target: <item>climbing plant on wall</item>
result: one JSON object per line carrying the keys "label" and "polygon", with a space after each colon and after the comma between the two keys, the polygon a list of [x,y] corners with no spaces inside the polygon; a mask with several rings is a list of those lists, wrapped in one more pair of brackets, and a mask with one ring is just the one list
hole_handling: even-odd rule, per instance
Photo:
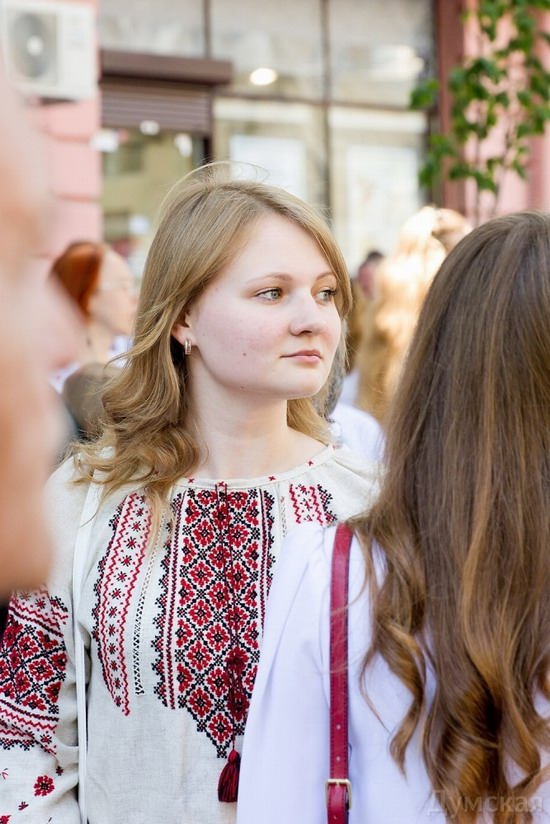
{"label": "climbing plant on wall", "polygon": [[[431,134],[425,161],[420,172],[420,184],[432,188],[444,175],[453,180],[473,180],[476,192],[476,220],[480,221],[482,200],[488,205],[486,217],[496,213],[504,177],[512,172],[526,179],[528,172],[530,138],[544,133],[550,113],[550,32],[544,30],[542,12],[550,10],[550,0],[478,0],[474,7],[464,13],[464,25],[468,25],[477,40],[476,53],[468,56],[450,72],[448,83],[451,99],[450,127],[446,133],[438,132]],[[420,82],[412,92],[410,104],[412,109],[431,109],[435,104],[439,90],[439,83],[431,77]]]}

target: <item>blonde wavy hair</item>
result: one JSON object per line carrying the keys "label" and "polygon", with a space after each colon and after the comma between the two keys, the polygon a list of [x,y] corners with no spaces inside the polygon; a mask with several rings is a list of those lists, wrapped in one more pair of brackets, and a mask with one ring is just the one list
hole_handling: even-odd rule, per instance
{"label": "blonde wavy hair", "polygon": [[438,268],[454,245],[471,230],[471,226],[461,214],[451,209],[439,209],[427,205],[414,214],[403,226],[396,251],[381,262],[376,272],[376,296],[363,315],[365,330],[356,359],[359,372],[357,405],[375,416],[381,423],[385,422],[388,405],[394,393],[402,366],[425,296]]}
{"label": "blonde wavy hair", "polygon": [[[234,258],[262,216],[275,213],[302,227],[320,247],[335,274],[338,285],[336,303],[341,317],[345,317],[351,305],[351,294],[348,274],[344,259],[325,221],[315,209],[286,191],[256,180],[232,177],[233,165],[228,163],[214,163],[193,172],[173,187],[162,206],[160,221],[146,261],[137,312],[133,345],[119,376],[110,382],[103,396],[104,414],[102,435],[95,443],[78,446],[77,464],[81,480],[102,482],[105,495],[130,483],[144,488],[155,516],[163,505],[169,490],[180,477],[193,473],[199,456],[197,436],[189,419],[189,398],[186,389],[186,362],[181,346],[171,335],[172,327]],[[316,411],[310,398],[288,400],[288,425],[326,444],[330,440],[326,423]]]}
{"label": "blonde wavy hair", "polygon": [[[386,471],[380,497],[370,513],[355,523],[365,548],[373,595],[373,635],[365,667],[379,654],[410,692],[410,704],[391,741],[391,753],[402,769],[415,730],[419,729],[423,758],[433,789],[449,820],[464,824],[487,819],[480,812],[492,808],[496,824],[523,824],[532,820],[528,805],[541,781],[549,777],[540,754],[550,747],[550,720],[538,698],[550,699],[550,214],[540,212],[521,212],[492,220],[467,235],[446,258],[426,298],[390,414],[386,434]],[[387,575],[380,583],[374,575],[371,549],[376,542],[385,551]],[[427,669],[434,673],[435,690],[427,694]]]}

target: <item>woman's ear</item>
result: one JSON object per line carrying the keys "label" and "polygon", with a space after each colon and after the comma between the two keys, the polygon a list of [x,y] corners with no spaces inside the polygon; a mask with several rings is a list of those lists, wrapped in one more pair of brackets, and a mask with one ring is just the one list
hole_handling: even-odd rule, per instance
{"label": "woman's ear", "polygon": [[176,322],[172,327],[171,334],[179,343],[183,345],[186,339],[189,339],[189,331],[187,327],[180,322]]}
{"label": "woman's ear", "polygon": [[193,346],[195,341],[189,313],[186,313],[177,320],[172,327],[171,332],[172,337],[184,346],[186,340],[189,340]]}

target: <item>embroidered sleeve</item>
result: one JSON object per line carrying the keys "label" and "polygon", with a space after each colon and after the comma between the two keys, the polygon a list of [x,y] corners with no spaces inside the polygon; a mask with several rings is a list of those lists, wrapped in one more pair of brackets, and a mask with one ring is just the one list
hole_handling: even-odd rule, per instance
{"label": "embroidered sleeve", "polygon": [[49,594],[46,588],[32,593],[19,593],[12,598],[0,656],[0,824],[37,821],[70,824],[78,822],[78,811],[76,799],[77,764],[76,705],[74,694],[74,668],[72,662],[70,599]]}

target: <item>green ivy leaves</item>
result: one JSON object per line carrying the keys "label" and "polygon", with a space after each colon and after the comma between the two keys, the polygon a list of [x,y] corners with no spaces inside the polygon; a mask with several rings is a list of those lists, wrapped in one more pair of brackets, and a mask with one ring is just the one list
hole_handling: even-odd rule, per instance
{"label": "green ivy leaves", "polygon": [[[550,118],[550,74],[541,58],[550,44],[550,32],[540,30],[542,16],[537,12],[550,10],[550,0],[479,0],[476,10],[465,15],[477,29],[479,47],[477,56],[467,57],[449,73],[448,84],[452,102],[450,127],[447,134],[434,133],[430,136],[427,154],[419,178],[422,185],[431,188],[445,175],[451,180],[470,179],[474,181],[478,192],[489,190],[497,200],[504,174],[510,171],[526,179],[530,137],[544,133],[547,122]],[[410,107],[416,110],[434,110],[440,85],[431,77],[418,84],[411,94]],[[487,150],[490,138],[490,155]]]}

